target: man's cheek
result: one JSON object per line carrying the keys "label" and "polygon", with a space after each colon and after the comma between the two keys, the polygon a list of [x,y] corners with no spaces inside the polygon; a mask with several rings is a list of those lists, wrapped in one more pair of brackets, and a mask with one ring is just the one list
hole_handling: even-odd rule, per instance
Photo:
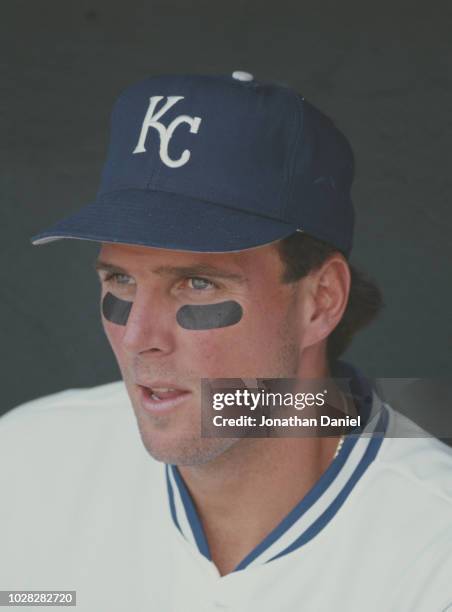
{"label": "man's cheek", "polygon": [[112,294],[107,294],[102,301],[101,306],[101,320],[104,332],[116,357],[120,358],[120,349],[123,337],[126,331],[126,325],[119,324],[114,321],[118,321],[118,313],[112,314],[109,308],[109,300],[107,296]]}
{"label": "man's cheek", "polygon": [[126,331],[126,327],[118,325],[111,323],[104,317],[102,317],[102,320],[104,331],[109,342],[110,346],[118,361],[118,362],[122,362],[121,353],[123,342],[123,338]]}

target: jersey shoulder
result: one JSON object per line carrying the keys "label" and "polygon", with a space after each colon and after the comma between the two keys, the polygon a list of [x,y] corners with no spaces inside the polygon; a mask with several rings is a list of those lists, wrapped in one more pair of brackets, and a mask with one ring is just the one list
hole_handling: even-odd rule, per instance
{"label": "jersey shoulder", "polygon": [[14,425],[31,418],[44,417],[48,414],[64,411],[67,415],[76,410],[79,415],[79,410],[85,410],[96,406],[98,410],[108,404],[113,405],[129,401],[123,380],[109,383],[89,388],[73,388],[57,392],[28,401],[15,407],[0,417],[0,423],[2,428]]}
{"label": "jersey shoulder", "polygon": [[[76,584],[80,599],[92,597],[94,602],[115,583],[128,584],[132,593],[136,591],[141,574],[131,570],[138,564],[141,568],[141,553],[157,572],[158,551],[164,547],[165,529],[161,526],[169,522],[166,495],[165,471],[163,465],[152,458],[143,445],[132,407],[123,382],[118,382],[87,389],[73,389],[46,396],[19,406],[0,419],[0,489],[3,493],[0,508],[0,575],[10,589],[39,589],[48,584]],[[89,609],[103,609],[100,603]],[[148,548],[156,551],[150,555]],[[144,547],[143,542],[153,543]]]}
{"label": "jersey shoulder", "polygon": [[427,432],[407,417],[386,405],[389,415],[388,427],[377,462],[378,469],[392,475],[402,488],[409,489],[420,498],[432,504],[432,510],[436,505],[448,509],[452,514],[452,480],[450,476],[452,472],[452,448],[436,438]]}
{"label": "jersey shoulder", "polygon": [[39,433],[45,437],[71,430],[75,436],[81,427],[87,431],[94,431],[97,425],[110,423],[112,425],[117,422],[133,424],[133,413],[123,380],[90,388],[69,389],[38,398],[15,407],[0,418],[0,437],[6,438],[11,435],[18,434]]}
{"label": "jersey shoulder", "polygon": [[83,465],[97,457],[111,455],[117,461],[124,458],[142,460],[145,456],[148,464],[154,462],[146,452],[141,441],[132,406],[123,381],[118,381],[90,388],[70,389],[39,398],[18,406],[0,418],[0,459],[4,459],[3,466],[14,465],[16,474],[23,468],[45,471],[46,466],[53,465],[52,472],[64,465],[68,469],[81,470]]}

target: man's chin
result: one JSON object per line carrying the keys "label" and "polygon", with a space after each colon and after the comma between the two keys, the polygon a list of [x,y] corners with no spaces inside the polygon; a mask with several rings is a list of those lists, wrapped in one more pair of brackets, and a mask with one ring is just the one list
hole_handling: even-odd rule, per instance
{"label": "man's chin", "polygon": [[142,442],[149,455],[155,460],[161,463],[185,466],[198,466],[212,462],[232,447],[235,443],[234,439],[203,438],[199,436],[168,435],[168,432],[154,432],[150,435],[140,429],[140,434]]}
{"label": "man's chin", "polygon": [[149,455],[155,460],[167,464],[193,466],[209,463],[221,455],[234,445],[235,441],[231,438],[225,438],[201,437],[201,423],[199,422],[197,427],[192,426],[199,417],[200,410],[195,396],[190,402],[173,412],[158,414],[151,414],[143,408],[137,396],[129,388],[129,395],[134,411],[142,442]]}

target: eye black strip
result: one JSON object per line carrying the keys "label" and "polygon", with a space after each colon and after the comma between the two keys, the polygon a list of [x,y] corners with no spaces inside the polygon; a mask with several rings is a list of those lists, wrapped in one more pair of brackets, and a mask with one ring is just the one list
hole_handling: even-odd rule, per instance
{"label": "eye black strip", "polygon": [[178,311],[176,317],[177,321],[182,328],[193,330],[205,330],[225,327],[233,325],[237,323],[241,320],[243,313],[241,305],[234,301],[226,301],[224,302],[206,305],[186,305],[181,307]]}
{"label": "eye black strip", "polygon": [[[205,305],[186,305],[180,308],[176,314],[176,318],[179,325],[185,329],[194,330],[204,330],[220,328],[230,326],[237,323],[241,320],[243,313],[242,307],[236,301],[226,301],[220,303]],[[108,292],[104,298],[102,304],[102,314],[109,321],[116,324],[126,326],[133,303],[119,298]]]}
{"label": "eye black strip", "polygon": [[111,322],[116,324],[125,326],[127,322],[133,303],[133,302],[126,301],[118,298],[110,293],[106,293],[102,302],[102,312],[104,317]]}

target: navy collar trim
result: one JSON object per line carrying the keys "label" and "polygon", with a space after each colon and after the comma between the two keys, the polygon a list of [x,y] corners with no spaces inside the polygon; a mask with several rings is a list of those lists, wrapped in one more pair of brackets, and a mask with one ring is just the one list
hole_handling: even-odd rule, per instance
{"label": "navy collar trim", "polygon": [[[348,374],[352,379],[350,384],[354,395],[359,397],[360,414],[365,421],[365,431],[357,430],[348,435],[339,454],[316,483],[297,505],[289,513],[238,565],[234,571],[240,571],[253,565],[270,562],[294,551],[308,542],[324,529],[339,510],[376,456],[381,446],[388,423],[388,411],[375,394],[367,380],[353,367],[345,364]],[[166,464],[166,477],[170,510],[173,522],[184,538],[194,546],[207,560],[212,561],[207,541],[200,519],[191,496],[176,466]]]}

